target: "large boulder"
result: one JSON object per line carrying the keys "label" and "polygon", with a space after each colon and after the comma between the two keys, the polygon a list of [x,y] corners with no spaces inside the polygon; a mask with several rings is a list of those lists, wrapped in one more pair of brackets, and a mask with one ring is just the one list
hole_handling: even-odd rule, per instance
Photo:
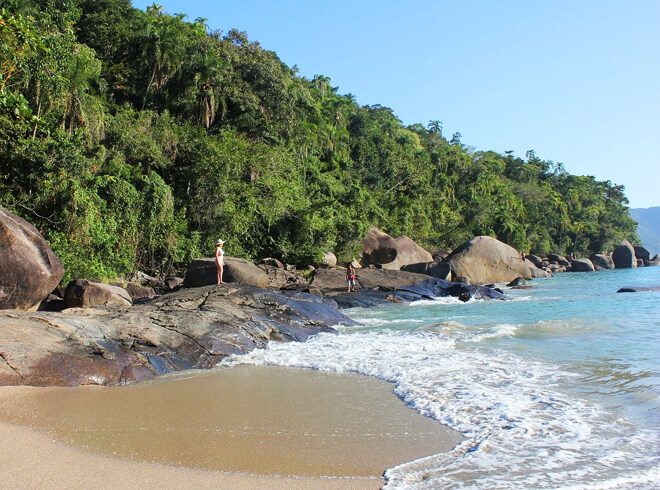
{"label": "large boulder", "polygon": [[[223,279],[224,282],[231,282],[262,287],[267,287],[269,283],[268,274],[254,264],[244,259],[224,256]],[[217,269],[214,258],[202,258],[193,260],[189,266],[185,276],[183,285],[185,288],[198,287],[217,284]]]}
{"label": "large boulder", "polygon": [[595,269],[615,269],[614,263],[612,259],[609,255],[599,254],[595,254],[590,257]]}
{"label": "large boulder", "polygon": [[364,267],[371,265],[376,265],[388,270],[399,270],[406,265],[427,262],[433,262],[433,258],[431,254],[417,244],[411,239],[405,236],[394,239],[390,236],[374,228],[372,228],[365,239],[362,255],[361,264]]}
{"label": "large boulder", "polygon": [[109,305],[110,304],[114,305],[131,306],[132,302],[130,294],[124,289],[120,287],[81,279],[73,279],[68,283],[64,296],[64,300],[67,307],[72,308],[80,307],[85,308],[90,308]]}
{"label": "large boulder", "polygon": [[489,236],[478,236],[460,246],[449,255],[444,261],[450,264],[453,277],[463,277],[470,284],[488,284],[498,282],[508,282],[520,277],[526,279],[531,279],[532,275],[528,265],[521,260],[520,253],[512,247]]}
{"label": "large boulder", "polygon": [[577,258],[571,260],[571,270],[574,272],[591,272],[595,271],[595,267],[591,260],[584,258]]}
{"label": "large boulder", "polygon": [[637,260],[633,246],[625,239],[622,243],[615,248],[612,255],[612,259],[616,268],[633,268],[637,267]]}
{"label": "large boulder", "polygon": [[650,261],[651,259],[651,255],[649,250],[644,247],[640,246],[634,246],[634,252],[637,259],[641,259],[645,261]]}
{"label": "large boulder", "polygon": [[63,277],[64,271],[60,261],[44,238],[33,225],[0,206],[0,309],[36,310],[41,302],[53,291]]}
{"label": "large boulder", "polygon": [[327,251],[323,253],[323,258],[320,265],[323,267],[332,268],[337,266],[337,259],[334,253]]}
{"label": "large boulder", "polygon": [[424,263],[411,264],[403,266],[400,270],[417,273],[429,275],[429,276],[445,280],[449,280],[451,276],[451,267],[446,262],[422,262]]}

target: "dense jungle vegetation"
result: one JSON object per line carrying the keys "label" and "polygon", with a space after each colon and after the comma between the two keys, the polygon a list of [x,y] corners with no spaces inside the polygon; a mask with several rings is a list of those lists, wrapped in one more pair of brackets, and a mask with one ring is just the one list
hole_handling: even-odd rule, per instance
{"label": "dense jungle vegetation", "polygon": [[227,254],[254,259],[272,256],[289,263],[315,263],[325,249],[333,251],[343,260],[361,250],[361,241],[372,224],[394,236],[407,235],[428,249],[451,248],[476,235],[491,235],[523,251],[585,254],[607,250],[621,238],[636,239],[634,221],[630,218],[623,186],[567,173],[562,164],[540,159],[530,150],[524,158],[488,151],[476,151],[463,144],[460,133],[444,136],[441,121],[405,126],[389,107],[358,105],[351,94],[341,95],[326,76],[302,77],[241,31],[213,32],[201,18],[191,22],[183,15],[169,15],[155,4],[145,12],[131,7],[130,0],[0,0],[0,204],[38,226],[63,262],[68,276],[111,278],[142,270],[152,273],[170,273],[197,256],[211,255],[215,238],[225,238]]}

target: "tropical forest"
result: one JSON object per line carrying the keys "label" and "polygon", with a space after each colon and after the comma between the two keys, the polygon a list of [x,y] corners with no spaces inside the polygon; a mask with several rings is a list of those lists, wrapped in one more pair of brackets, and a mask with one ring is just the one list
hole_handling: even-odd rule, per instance
{"label": "tropical forest", "polygon": [[204,19],[191,20],[182,14],[170,14],[155,4],[144,11],[133,8],[129,0],[0,0],[0,205],[36,225],[62,261],[68,277],[117,278],[139,271],[162,275],[182,270],[194,257],[211,256],[216,239],[224,238],[228,255],[255,260],[270,256],[297,265],[318,263],[325,251],[333,251],[341,261],[359,255],[365,235],[374,226],[393,236],[408,236],[427,249],[451,249],[477,235],[490,235],[526,253],[592,254],[610,250],[624,238],[639,243],[623,186],[568,173],[562,163],[541,158],[531,149],[525,156],[478,150],[463,142],[461,134],[444,135],[441,119],[404,125],[393,109],[379,105],[361,106],[351,93],[340,93],[327,76],[304,77],[242,31],[212,31]]}

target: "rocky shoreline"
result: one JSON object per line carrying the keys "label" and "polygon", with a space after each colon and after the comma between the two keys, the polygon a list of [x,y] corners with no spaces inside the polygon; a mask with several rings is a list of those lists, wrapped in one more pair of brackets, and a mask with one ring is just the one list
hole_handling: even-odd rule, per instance
{"label": "rocky shoreline", "polygon": [[[534,256],[522,257],[515,249],[488,236],[475,237],[449,254],[431,254],[406,237],[393,238],[373,228],[366,237],[357,275],[357,292],[346,292],[346,270],[337,266],[334,255],[326,252],[323,267],[313,271],[308,279],[275,259],[266,259],[258,266],[244,259],[225,257],[225,279],[229,284],[217,286],[214,258],[201,258],[190,263],[184,278],[169,278],[162,281],[143,275],[134,283],[104,284],[93,280],[73,279],[66,288],[56,287],[63,275],[63,266],[34,226],[0,207],[0,254],[4,267],[0,279],[0,385],[71,386],[90,384],[111,385],[139,382],[178,370],[211,368],[226,357],[265,347],[269,341],[303,341],[319,332],[335,332],[334,326],[355,324],[339,308],[370,307],[387,302],[401,303],[450,296],[466,301],[473,299],[505,300],[506,296],[492,283],[508,283],[512,287],[526,287],[526,280],[564,271],[594,271],[594,263],[587,259],[568,260],[555,254],[544,259]],[[618,268],[657,263],[658,257],[638,259],[641,252],[626,242],[618,247],[609,262]]]}

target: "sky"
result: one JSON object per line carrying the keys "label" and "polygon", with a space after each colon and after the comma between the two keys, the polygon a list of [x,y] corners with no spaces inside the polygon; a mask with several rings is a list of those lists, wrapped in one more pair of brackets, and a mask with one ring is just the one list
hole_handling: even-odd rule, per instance
{"label": "sky", "polygon": [[[511,151],[523,158],[530,149],[540,158],[562,163],[568,172],[624,185],[632,208],[660,207],[660,0],[337,0],[322,2],[310,0],[205,0],[199,1],[159,0],[166,12],[186,14],[189,21],[204,17],[210,29],[226,32],[233,28],[246,32],[249,39],[276,53],[285,64],[298,67],[300,76],[325,75],[340,94],[352,93],[359,104],[388,106],[406,125],[441,120],[446,138],[460,131],[463,143],[477,150]],[[133,0],[132,5],[143,10],[154,1]]]}

